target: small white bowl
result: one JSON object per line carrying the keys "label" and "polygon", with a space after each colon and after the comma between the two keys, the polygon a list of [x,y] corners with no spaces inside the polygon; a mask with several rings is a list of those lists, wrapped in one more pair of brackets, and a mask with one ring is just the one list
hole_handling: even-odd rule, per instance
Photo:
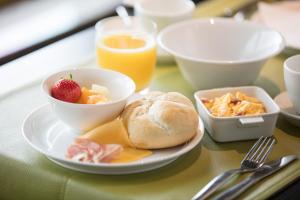
{"label": "small white bowl", "polygon": [[[267,93],[261,88],[254,86],[246,86],[244,87],[224,88],[208,90],[201,90],[195,93],[194,96],[196,100],[198,112],[203,120],[206,128],[211,137],[216,141],[221,142],[239,141],[242,140],[256,139],[262,136],[269,136],[273,135],[273,131],[275,127],[277,119],[280,109],[277,105]],[[245,116],[223,117],[216,117],[212,115],[202,102],[200,98],[206,98],[210,99],[221,96],[227,93],[234,93],[238,91],[242,92],[249,96],[254,97],[258,99],[263,103],[266,108],[266,113],[258,115],[252,116]]]}
{"label": "small white bowl", "polygon": [[[111,70],[95,69],[90,69],[84,68],[82,69],[76,69],[61,71],[51,75],[44,80],[42,84],[42,89],[51,105],[57,117],[72,128],[81,131],[86,131],[111,120],[119,116],[126,104],[127,100],[135,91],[135,85],[132,79],[120,73]],[[111,100],[108,102],[100,104],[79,104],[66,102],[56,99],[51,96],[51,88],[57,80],[71,73],[74,79],[81,87],[83,86],[90,88],[92,84],[98,84],[107,87],[110,92],[110,96]]]}
{"label": "small white bowl", "polygon": [[212,19],[197,19],[180,22],[169,26],[160,32],[158,39],[158,43],[161,48],[174,56],[185,79],[192,85],[195,90],[202,89],[206,89],[220,87],[226,87],[250,85],[255,81],[263,65],[267,59],[281,52],[284,47],[284,42],[283,38],[278,32],[260,25],[247,21],[237,21],[233,19],[218,18]]}
{"label": "small white bowl", "polygon": [[135,3],[134,7],[135,15],[136,15],[140,17],[149,19],[153,21],[157,24],[158,28],[158,31],[173,23],[191,18],[193,16],[193,12],[195,8],[195,4],[190,0],[140,0]]}

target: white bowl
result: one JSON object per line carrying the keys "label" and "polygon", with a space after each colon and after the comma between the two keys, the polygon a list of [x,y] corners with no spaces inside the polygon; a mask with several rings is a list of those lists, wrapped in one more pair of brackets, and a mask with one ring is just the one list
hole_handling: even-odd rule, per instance
{"label": "white bowl", "polygon": [[197,19],[180,22],[169,26],[160,32],[158,39],[158,44],[166,51],[174,56],[185,79],[192,85],[194,89],[206,89],[210,88],[249,85],[255,81],[263,65],[267,59],[281,52],[284,47],[284,42],[283,38],[278,32],[260,25],[247,21],[235,21],[234,19],[216,18],[214,19]]}
{"label": "white bowl", "polygon": [[157,24],[158,30],[159,31],[161,30],[172,23],[180,21],[191,18],[193,16],[193,12],[195,8],[195,4],[190,0],[140,0],[135,3],[134,7],[135,15],[139,16],[140,17],[149,19],[153,21]]}
{"label": "white bowl", "polygon": [[[132,79],[120,73],[111,70],[95,69],[86,69],[76,69],[61,71],[51,75],[44,80],[42,84],[42,89],[51,105],[57,117],[72,128],[81,131],[86,131],[91,129],[98,125],[105,123],[119,116],[126,104],[127,100],[135,91],[135,85]],[[90,88],[92,84],[98,84],[107,87],[110,92],[111,101],[100,104],[82,104],[70,103],[59,100],[52,97],[50,91],[55,82],[61,78],[69,74],[70,73],[72,74],[73,78],[80,86],[84,86]]]}
{"label": "white bowl", "polygon": [[[267,93],[261,88],[253,86],[240,87],[226,88],[206,90],[201,90],[195,93],[194,96],[196,100],[198,112],[203,120],[206,128],[211,137],[216,141],[221,142],[226,142],[243,140],[256,139],[262,136],[269,136],[273,135],[274,130],[280,109],[277,105]],[[258,115],[252,116],[244,116],[222,117],[216,117],[212,115],[202,102],[200,98],[206,98],[210,99],[221,96],[227,93],[234,93],[238,91],[242,92],[249,96],[254,97],[258,99],[263,103],[266,108],[266,113]]]}
{"label": "white bowl", "polygon": [[[134,12],[136,16],[143,19],[147,19],[152,21],[156,23],[158,32],[169,25],[174,23],[192,18],[194,13],[195,5],[192,0],[138,0],[134,5]],[[159,46],[157,49],[157,58],[159,63],[173,63],[174,59],[172,55],[169,54],[163,50]]]}

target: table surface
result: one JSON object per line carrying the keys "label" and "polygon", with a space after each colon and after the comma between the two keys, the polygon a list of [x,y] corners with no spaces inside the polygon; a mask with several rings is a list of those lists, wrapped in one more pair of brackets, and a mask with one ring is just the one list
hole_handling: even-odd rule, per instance
{"label": "table surface", "polygon": [[[225,170],[238,167],[240,161],[254,141],[223,143],[215,143],[206,133],[201,143],[193,150],[173,163],[163,168],[139,174],[115,176],[93,175],[80,173],[65,169],[56,165],[30,147],[23,139],[21,133],[21,125],[26,115],[36,107],[46,102],[46,99],[42,96],[39,85],[42,78],[49,73],[64,68],[88,66],[95,66],[93,42],[94,34],[93,29],[89,29],[78,34],[1,67],[0,72],[0,150],[0,197],[4,199],[143,199],[189,199],[212,178]],[[265,199],[300,176],[300,162],[296,161],[287,168],[262,182],[241,196],[244,199]],[[276,159],[283,155],[292,154],[300,155],[300,139],[299,130],[288,123],[280,117],[274,134],[277,142],[269,159]],[[192,99],[193,91],[183,79],[176,65],[158,65],[151,89],[166,91],[178,91]],[[269,60],[263,68],[260,75],[254,84],[263,88],[273,97],[285,89],[282,74],[282,64],[285,59],[292,54],[283,54]],[[201,8],[209,10],[208,6]]]}

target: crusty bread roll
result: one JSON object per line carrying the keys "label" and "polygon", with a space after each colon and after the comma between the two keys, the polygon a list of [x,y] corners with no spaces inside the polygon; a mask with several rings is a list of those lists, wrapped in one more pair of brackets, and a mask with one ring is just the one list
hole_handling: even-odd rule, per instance
{"label": "crusty bread roll", "polygon": [[137,100],[126,106],[126,107],[121,116],[129,134],[129,138],[135,147],[146,149],[154,149],[172,147],[188,141],[195,135],[198,127],[198,115],[191,101],[187,98],[179,93],[173,92],[166,93],[158,92],[151,92],[141,99]]}

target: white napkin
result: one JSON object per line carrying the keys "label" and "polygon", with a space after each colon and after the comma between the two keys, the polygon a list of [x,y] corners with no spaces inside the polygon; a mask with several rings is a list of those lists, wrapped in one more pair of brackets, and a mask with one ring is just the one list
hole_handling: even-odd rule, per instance
{"label": "white napkin", "polygon": [[279,2],[270,4],[262,2],[258,3],[258,12],[256,18],[257,21],[266,25],[269,27],[274,29],[278,31],[282,34],[286,41],[287,46],[293,48],[300,49],[300,1],[283,1]]}

